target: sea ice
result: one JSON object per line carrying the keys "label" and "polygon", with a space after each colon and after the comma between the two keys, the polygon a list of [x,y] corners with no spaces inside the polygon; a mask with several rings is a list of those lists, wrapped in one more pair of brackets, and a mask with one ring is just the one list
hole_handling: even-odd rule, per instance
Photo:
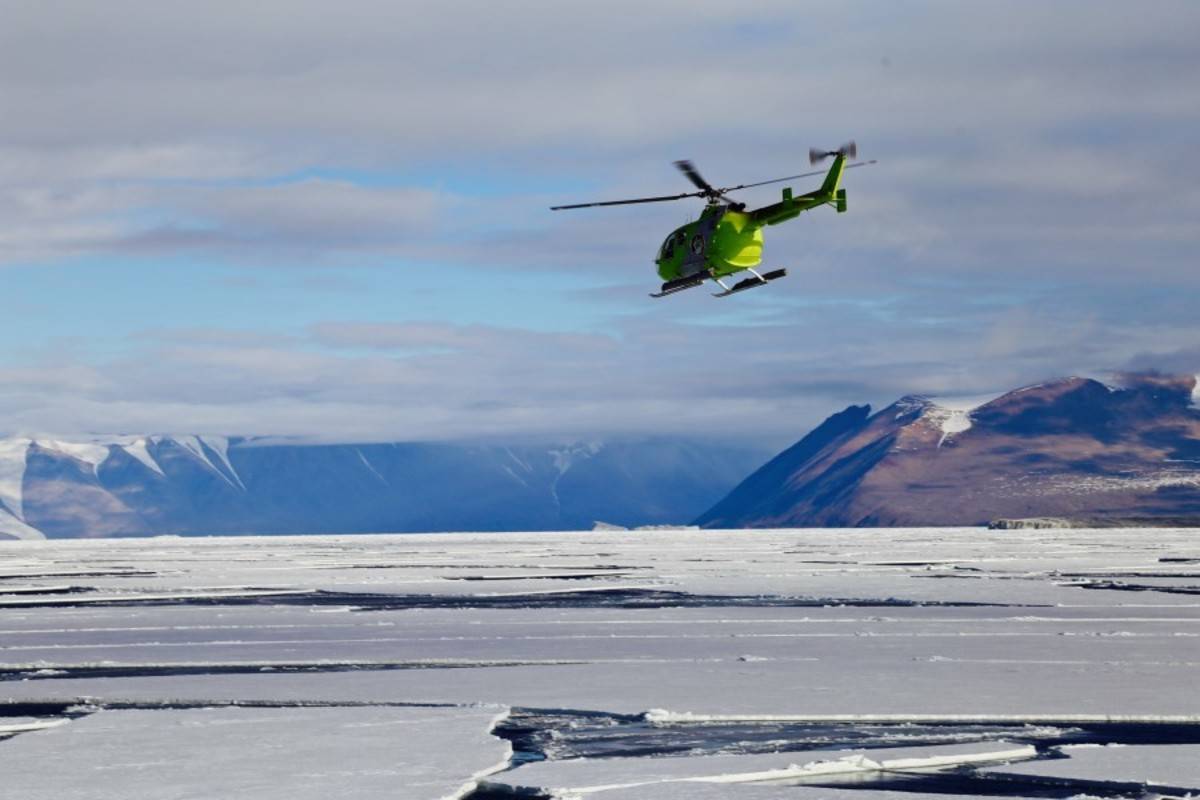
{"label": "sea ice", "polygon": [[475,779],[507,764],[509,744],[488,735],[498,713],[497,709],[369,708],[228,708],[137,710],[104,710],[52,729],[23,734],[0,745],[3,796],[25,800],[51,800],[237,798],[263,800],[395,797],[436,800],[461,797],[475,787]]}
{"label": "sea ice", "polygon": [[1058,750],[1068,758],[1046,760],[992,768],[986,771],[995,773],[1071,779],[1142,783],[1200,790],[1200,745],[1137,745],[1103,746],[1091,745],[1063,746]]}
{"label": "sea ice", "polygon": [[[498,709],[514,706],[517,715],[602,712],[644,732],[638,758],[594,758],[595,777],[556,786],[625,785],[651,775],[714,776],[706,732],[730,725],[894,726],[883,744],[903,743],[905,726],[982,723],[1090,731],[1088,741],[1101,741],[1118,721],[1126,732],[1175,730],[1189,742],[1200,727],[1200,594],[1200,546],[1193,531],[912,529],[908,530],[679,531],[0,542],[0,702],[13,704],[0,726],[65,722],[54,729],[15,731],[0,743],[0,774],[20,776],[18,797],[73,797],[103,764],[147,764],[115,782],[108,798],[167,797],[216,777],[218,768],[163,777],[172,752],[197,753],[197,762],[228,766],[229,777],[254,781],[256,769],[274,777],[279,796],[296,797],[324,780],[300,781],[305,770],[362,782],[359,797],[408,797],[406,775],[438,798],[468,785],[477,772],[501,764],[508,744],[487,732]],[[814,798],[804,786],[726,785],[663,783],[603,791],[602,800],[681,797]],[[817,759],[790,751],[812,749],[782,740],[776,753],[742,749],[742,773],[783,769]],[[553,760],[500,772],[488,780],[526,786],[586,767]],[[710,756],[668,756],[653,749],[673,727]],[[1021,769],[1082,768],[1089,751],[1067,750],[1073,760],[1025,762]],[[1115,761],[1095,762],[1096,777],[1132,775]],[[77,720],[51,710],[80,702],[95,712]],[[821,790],[823,796],[862,800],[862,788]],[[142,771],[165,781],[150,793],[135,782]],[[1165,759],[1181,744],[1139,747]],[[978,747],[1006,746],[997,734]],[[354,728],[357,720],[395,723]],[[234,796],[217,786],[205,796]]]}
{"label": "sea ice", "polygon": [[834,777],[863,776],[884,771],[915,771],[1028,760],[1037,754],[1033,747],[1001,742],[988,742],[937,747],[793,752],[764,755],[742,755],[648,759],[642,758],[584,759],[535,763],[489,778],[488,783],[519,789],[529,787],[548,789],[556,796],[596,795],[600,800],[607,800],[609,792],[615,789],[641,788],[647,797],[657,796],[652,791],[668,788],[673,784],[714,784],[727,785],[828,779]]}

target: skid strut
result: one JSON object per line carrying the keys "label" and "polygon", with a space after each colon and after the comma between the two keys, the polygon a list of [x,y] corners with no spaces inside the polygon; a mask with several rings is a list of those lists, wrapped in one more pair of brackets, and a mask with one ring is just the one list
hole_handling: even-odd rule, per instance
{"label": "skid strut", "polygon": [[747,270],[752,273],[753,277],[747,278],[730,287],[714,276],[714,281],[720,285],[724,291],[712,295],[717,298],[724,297],[764,285],[787,275],[787,271],[783,268],[762,274],[751,268]]}

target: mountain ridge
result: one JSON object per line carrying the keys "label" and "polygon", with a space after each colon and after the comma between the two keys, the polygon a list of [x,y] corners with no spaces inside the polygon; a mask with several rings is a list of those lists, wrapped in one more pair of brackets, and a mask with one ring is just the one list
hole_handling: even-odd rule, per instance
{"label": "mountain ridge", "polygon": [[[993,397],[963,403],[910,394],[872,415],[867,407],[853,406],[833,416],[805,438],[770,461],[694,521],[705,528],[981,525],[995,520],[1040,517],[1093,520],[1166,517],[1185,518],[1200,514],[1200,387],[1195,376],[1126,375],[1116,386],[1075,376],[1019,388]],[[836,436],[810,438],[833,424]]]}
{"label": "mountain ridge", "polygon": [[590,528],[599,519],[626,525],[684,524],[760,462],[764,453],[751,447],[669,438],[594,440],[554,445],[417,443],[323,444],[261,444],[257,440],[235,437],[157,435],[153,436],[19,437],[0,439],[0,534],[12,538],[228,534],[366,533],[459,530],[540,530]]}

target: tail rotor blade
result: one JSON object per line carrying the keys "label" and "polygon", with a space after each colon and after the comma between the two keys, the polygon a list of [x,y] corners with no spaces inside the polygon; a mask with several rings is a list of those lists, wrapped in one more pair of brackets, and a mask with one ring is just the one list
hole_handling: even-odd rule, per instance
{"label": "tail rotor blade", "polygon": [[855,141],[851,140],[834,151],[824,151],[814,148],[810,148],[809,155],[810,165],[815,165],[829,157],[840,155],[850,159],[857,159],[857,146]]}

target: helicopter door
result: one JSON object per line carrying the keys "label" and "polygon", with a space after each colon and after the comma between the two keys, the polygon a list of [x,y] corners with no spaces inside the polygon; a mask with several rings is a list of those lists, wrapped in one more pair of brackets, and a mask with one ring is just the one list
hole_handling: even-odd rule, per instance
{"label": "helicopter door", "polygon": [[685,240],[687,249],[680,270],[681,276],[691,276],[708,270],[707,253],[712,236],[719,220],[723,215],[723,210],[707,211],[693,230],[691,238],[678,242],[679,246],[684,246]]}

